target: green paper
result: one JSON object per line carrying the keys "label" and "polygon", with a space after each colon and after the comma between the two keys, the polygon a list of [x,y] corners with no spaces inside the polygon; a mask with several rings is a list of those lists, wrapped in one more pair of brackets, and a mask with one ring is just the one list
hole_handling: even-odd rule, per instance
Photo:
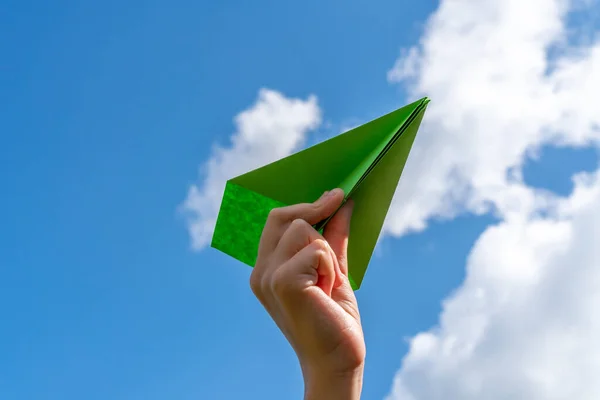
{"label": "green paper", "polygon": [[[314,202],[327,190],[341,188],[345,194],[345,200],[351,197],[355,203],[351,223],[348,247],[349,278],[354,290],[358,289],[361,285],[390,205],[429,100],[426,96],[422,99],[356,128],[309,148],[247,173],[229,180],[226,185],[213,237],[211,246],[251,266],[255,265],[260,239],[268,214],[272,209],[289,205]],[[315,229],[322,231],[332,216],[315,225]]]}

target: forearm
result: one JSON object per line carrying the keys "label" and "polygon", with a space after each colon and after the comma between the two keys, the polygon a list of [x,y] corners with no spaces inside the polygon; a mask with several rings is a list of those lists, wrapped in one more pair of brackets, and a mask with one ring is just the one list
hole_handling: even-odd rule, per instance
{"label": "forearm", "polygon": [[361,396],[363,378],[364,366],[361,367],[349,373],[340,375],[310,374],[306,374],[305,379],[305,393],[304,400],[359,400]]}

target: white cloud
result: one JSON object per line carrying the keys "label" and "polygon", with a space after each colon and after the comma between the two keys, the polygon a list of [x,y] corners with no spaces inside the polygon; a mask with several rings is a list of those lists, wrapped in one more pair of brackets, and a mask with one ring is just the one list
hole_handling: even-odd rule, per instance
{"label": "white cloud", "polygon": [[[565,21],[575,2],[556,0],[482,0],[477,2],[462,0],[443,0],[430,19],[420,45],[407,51],[388,74],[389,80],[406,83],[414,96],[427,95],[433,99],[398,191],[386,225],[387,232],[396,235],[425,228],[431,218],[453,216],[463,211],[481,213],[494,210],[502,222],[487,228],[475,244],[468,259],[466,280],[445,302],[438,326],[415,336],[388,398],[396,400],[477,399],[551,400],[600,398],[600,347],[596,338],[600,335],[600,248],[595,244],[600,234],[600,172],[578,175],[574,192],[566,198],[527,187],[522,178],[522,163],[544,144],[564,146],[598,146],[600,141],[600,44],[592,41],[574,48]],[[588,1],[576,5],[590,7],[597,3]]]}
{"label": "white cloud", "polygon": [[552,219],[511,218],[487,229],[478,240],[469,257],[466,280],[456,294],[446,300],[438,327],[413,338],[409,352],[396,379],[390,399],[404,400],[469,399],[554,400],[595,400],[600,398],[600,346],[598,340],[600,333],[600,252],[597,240],[600,235],[600,172],[587,176],[579,176],[573,196],[557,202]]}
{"label": "white cloud", "polygon": [[[386,232],[396,235],[424,229],[429,219],[436,217],[451,217],[463,211],[479,213],[498,208],[503,213],[523,209],[524,196],[532,209],[536,208],[530,191],[523,189],[519,170],[526,157],[544,144],[583,146],[600,140],[600,45],[576,48],[568,47],[565,20],[568,9],[566,0],[483,0],[475,2],[464,0],[444,0],[430,19],[420,45],[406,51],[388,74],[389,80],[406,84],[414,98],[426,95],[432,98],[422,129],[417,138],[386,224]],[[549,48],[560,48],[559,57],[550,61],[548,54]]]}
{"label": "white cloud", "polygon": [[212,156],[202,167],[200,184],[191,186],[182,208],[188,218],[188,228],[194,249],[200,250],[210,243],[224,188],[227,180],[293,153],[303,144],[308,132],[318,127],[321,122],[321,112],[316,98],[313,94],[306,99],[288,98],[276,91],[261,88],[255,105],[235,116],[236,131],[231,138],[231,144],[228,148],[214,147]]}

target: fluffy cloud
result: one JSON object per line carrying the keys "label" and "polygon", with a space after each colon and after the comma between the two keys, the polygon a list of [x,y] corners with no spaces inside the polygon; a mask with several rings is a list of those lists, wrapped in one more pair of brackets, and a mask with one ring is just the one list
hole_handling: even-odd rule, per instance
{"label": "fluffy cloud", "polygon": [[600,250],[596,241],[600,234],[600,173],[578,176],[574,193],[567,199],[561,199],[553,209],[553,218],[511,218],[487,229],[478,240],[469,257],[466,280],[456,294],[446,300],[438,327],[429,332],[421,333],[412,339],[410,350],[396,379],[390,399],[405,400],[461,399],[564,400],[570,399],[593,400],[600,398],[600,347],[598,343],[600,332]]}
{"label": "fluffy cloud", "polygon": [[[534,211],[544,199],[523,187],[520,171],[524,160],[545,144],[568,146],[585,146],[600,141],[600,46],[574,47],[569,45],[569,32],[565,22],[570,3],[562,0],[483,0],[475,2],[466,0],[444,0],[428,22],[426,30],[419,45],[406,51],[388,74],[389,81],[405,83],[414,98],[426,95],[432,98],[423,127],[417,138],[386,225],[386,232],[396,235],[424,229],[429,219],[437,217],[451,217],[463,211],[480,213],[492,210],[502,213]],[[550,49],[556,56],[549,58]]]}
{"label": "fluffy cloud", "polygon": [[[521,177],[521,164],[544,144],[563,146],[598,146],[600,138],[600,46],[595,43],[573,46],[566,21],[576,3],[557,0],[483,0],[479,1],[443,0],[429,21],[420,45],[405,52],[387,76],[392,81],[404,82],[415,96],[428,94],[433,101],[400,187],[385,229],[395,235],[426,228],[429,218],[450,217],[464,211],[479,213],[493,210],[502,222],[487,228],[474,246],[468,259],[466,281],[446,300],[437,326],[412,338],[409,351],[394,382],[389,400],[481,399],[550,400],[600,398],[600,349],[595,338],[600,337],[600,250],[595,239],[600,233],[600,172],[577,175],[574,193],[565,198],[527,187]],[[589,2],[577,2],[577,6],[594,5]]]}
{"label": "fluffy cloud", "polygon": [[255,104],[235,117],[236,131],[231,138],[231,144],[228,148],[214,147],[212,156],[202,167],[201,185],[192,185],[189,189],[187,197],[182,207],[188,219],[188,227],[194,249],[200,250],[210,243],[226,181],[231,178],[291,154],[303,144],[308,132],[318,127],[321,122],[321,112],[316,97],[312,95],[305,99],[291,99],[273,90],[261,89]]}

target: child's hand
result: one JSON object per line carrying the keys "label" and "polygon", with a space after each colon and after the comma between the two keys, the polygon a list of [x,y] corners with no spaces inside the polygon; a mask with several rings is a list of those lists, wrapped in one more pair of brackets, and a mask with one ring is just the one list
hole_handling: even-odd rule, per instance
{"label": "child's hand", "polygon": [[362,375],[366,350],[356,299],[348,279],[347,248],[353,201],[348,201],[328,223],[323,234],[319,234],[312,226],[330,216],[342,203],[344,194],[339,188],[327,193],[314,203],[300,204],[272,210],[262,234],[257,261],[251,276],[251,288],[287,338],[298,356],[305,379],[307,399],[359,399],[362,386]]}

